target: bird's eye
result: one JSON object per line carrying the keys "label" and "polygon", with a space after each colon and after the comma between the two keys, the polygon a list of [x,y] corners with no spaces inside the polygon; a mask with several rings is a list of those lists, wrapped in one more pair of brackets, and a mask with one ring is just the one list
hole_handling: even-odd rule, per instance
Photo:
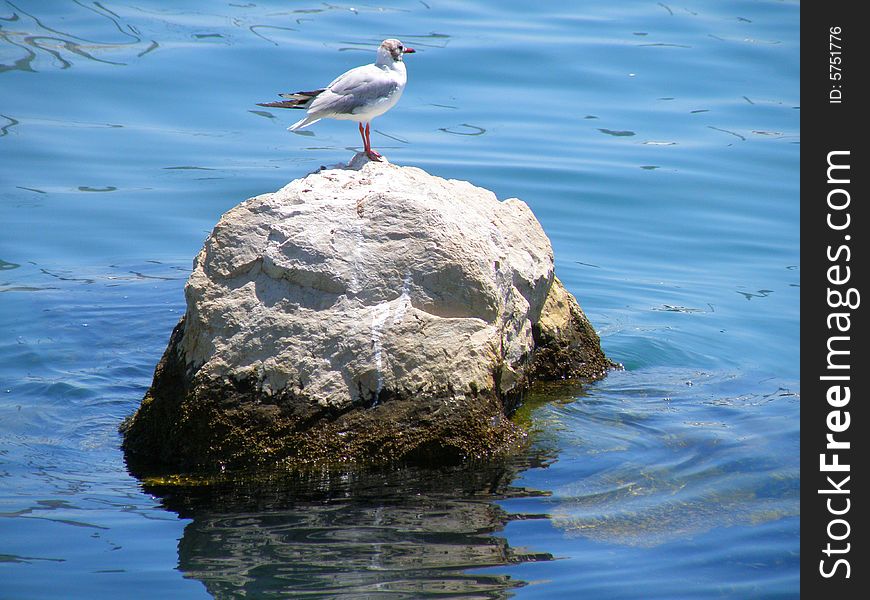
{"label": "bird's eye", "polygon": [[401,45],[399,45],[397,50],[404,51],[404,47]]}

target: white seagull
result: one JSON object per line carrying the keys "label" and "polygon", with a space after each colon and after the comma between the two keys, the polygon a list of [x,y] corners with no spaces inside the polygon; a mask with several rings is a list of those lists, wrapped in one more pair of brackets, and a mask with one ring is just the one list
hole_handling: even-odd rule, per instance
{"label": "white seagull", "polygon": [[402,55],[416,52],[413,48],[406,47],[398,39],[386,39],[378,47],[376,63],[354,68],[341,75],[324,88],[312,91],[280,94],[285,100],[257,104],[266,107],[307,109],[306,116],[288,128],[291,132],[313,124],[324,118],[358,121],[365,153],[371,160],[378,161],[382,155],[371,148],[370,133],[370,121],[393,107],[401,97],[407,81],[407,74]]}

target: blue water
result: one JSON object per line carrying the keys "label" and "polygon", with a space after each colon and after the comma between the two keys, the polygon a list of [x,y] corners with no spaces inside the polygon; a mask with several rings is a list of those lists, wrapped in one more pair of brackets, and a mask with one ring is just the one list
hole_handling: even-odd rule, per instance
{"label": "blue water", "polygon": [[[799,4],[791,1],[567,2],[407,0],[358,4],[278,1],[0,0],[0,598],[236,597],[473,598],[784,598],[798,595],[799,531]],[[137,407],[173,327],[184,310],[182,290],[193,257],[221,214],[245,198],[274,190],[322,165],[348,160],[360,144],[354,123],[321,121],[304,136],[284,131],[298,115],[254,106],[280,92],[319,86],[349,67],[371,61],[376,43],[393,35],[419,51],[407,59],[410,83],[398,107],[374,122],[373,144],[393,162],[490,188],[502,198],[517,196],[528,202],[553,242],[558,274],[599,330],[606,353],[626,367],[592,386],[543,389],[520,413],[534,432],[534,446],[520,457],[430,472],[405,470],[166,489],[142,484],[126,473],[116,425]]]}

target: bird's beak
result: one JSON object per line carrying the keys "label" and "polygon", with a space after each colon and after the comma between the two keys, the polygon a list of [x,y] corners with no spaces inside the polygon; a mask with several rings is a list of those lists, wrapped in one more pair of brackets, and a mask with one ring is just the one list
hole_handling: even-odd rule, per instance
{"label": "bird's beak", "polygon": [[417,52],[412,48],[408,47],[405,47],[403,51],[403,54],[408,54]]}

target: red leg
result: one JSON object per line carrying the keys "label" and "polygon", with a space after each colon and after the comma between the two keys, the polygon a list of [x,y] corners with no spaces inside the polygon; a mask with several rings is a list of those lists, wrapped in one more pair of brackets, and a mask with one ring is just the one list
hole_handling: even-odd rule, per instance
{"label": "red leg", "polygon": [[370,133],[370,124],[366,123],[365,129],[366,147],[366,153],[369,158],[374,161],[379,161],[382,155],[377,152],[371,148]]}
{"label": "red leg", "polygon": [[360,122],[359,125],[359,130],[364,146],[364,151],[367,155],[369,152],[369,144],[366,138],[364,131],[362,122]]}

